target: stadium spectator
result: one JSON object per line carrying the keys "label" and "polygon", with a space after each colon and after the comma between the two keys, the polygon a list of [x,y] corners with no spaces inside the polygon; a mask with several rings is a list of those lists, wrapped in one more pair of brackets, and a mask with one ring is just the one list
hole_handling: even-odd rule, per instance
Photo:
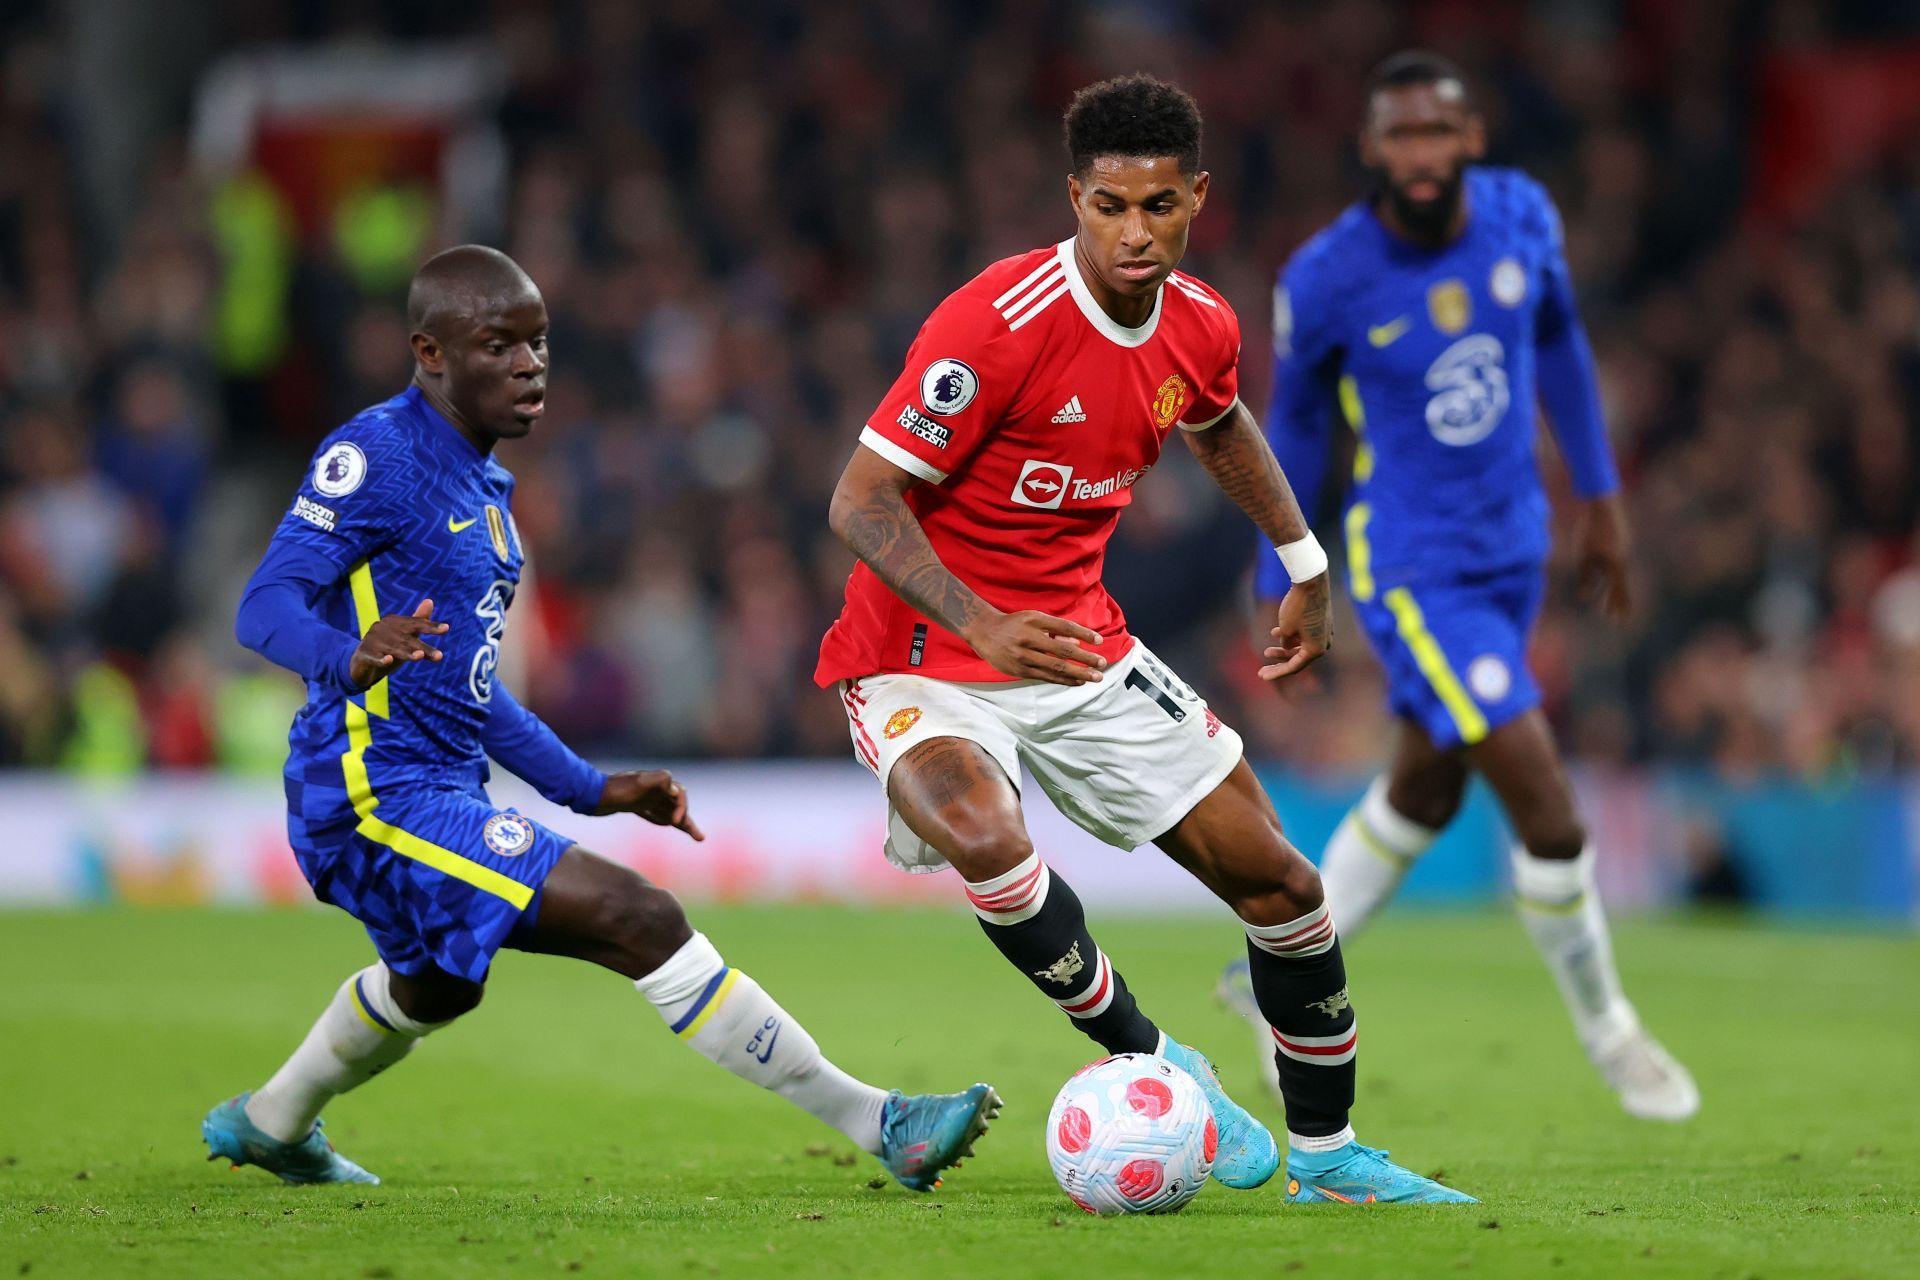
{"label": "stadium spectator", "polygon": [[[851,561],[824,528],[827,497],[862,413],[878,399],[920,316],[979,263],[1068,233],[1057,112],[1074,86],[1139,65],[1178,77],[1202,100],[1215,185],[1189,261],[1236,305],[1248,336],[1247,399],[1264,403],[1266,294],[1277,263],[1359,189],[1349,156],[1363,74],[1381,52],[1413,40],[1447,47],[1480,79],[1497,155],[1540,173],[1560,202],[1635,521],[1644,608],[1626,633],[1583,625],[1559,582],[1536,641],[1549,708],[1577,758],[1683,762],[1733,777],[1882,775],[1920,760],[1920,144],[1858,166],[1796,206],[1763,189],[1765,39],[1735,41],[1722,5],[1568,9],[1370,4],[806,6],[763,1],[733,6],[527,5],[470,20],[513,70],[496,119],[511,156],[505,244],[539,279],[554,313],[555,384],[541,430],[503,456],[521,477],[517,514],[536,572],[517,612],[538,617],[544,651],[528,693],[563,735],[598,753],[632,755],[842,754],[839,707],[802,679]],[[433,214],[423,192],[363,187],[335,222],[294,234],[287,209],[251,175],[196,176],[179,159],[188,116],[165,121],[124,227],[90,205],[61,80],[34,72],[56,39],[40,5],[0,15],[8,92],[0,98],[0,655],[0,761],[125,760],[258,763],[259,674],[230,642],[231,582],[257,554],[289,470],[327,427],[390,384],[406,352],[390,284]],[[1192,468],[1175,459],[1141,487],[1116,543],[1111,580],[1130,616],[1264,754],[1305,768],[1351,772],[1379,758],[1387,727],[1365,646],[1337,647],[1313,694],[1282,701],[1257,683],[1243,610],[1246,532]],[[306,37],[412,35],[409,11],[323,2],[262,7],[245,29]],[[1806,50],[1825,40],[1820,6],[1778,5],[1780,21],[1740,25]],[[137,707],[139,733],[104,732]]]}

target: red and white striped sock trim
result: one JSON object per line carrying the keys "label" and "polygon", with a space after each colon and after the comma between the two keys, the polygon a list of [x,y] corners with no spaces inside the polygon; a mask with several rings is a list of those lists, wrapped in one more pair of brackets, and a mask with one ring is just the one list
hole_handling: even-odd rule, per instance
{"label": "red and white striped sock trim", "polygon": [[1270,954],[1282,958],[1305,958],[1321,954],[1331,949],[1336,940],[1336,929],[1325,902],[1309,914],[1292,921],[1272,926],[1246,925],[1246,932],[1254,944]]}
{"label": "red and white striped sock trim", "polygon": [[1050,884],[1052,874],[1036,852],[1008,872],[985,881],[965,884],[966,896],[978,916],[989,924],[1012,925],[1030,919],[1043,908]]}
{"label": "red and white striped sock trim", "polygon": [[1092,1018],[1104,1013],[1110,1006],[1114,998],[1116,985],[1110,963],[1103,951],[1097,953],[1093,979],[1085,989],[1076,995],[1055,1001],[1061,1009],[1076,1019]]}
{"label": "red and white striped sock trim", "polygon": [[1357,1021],[1345,1031],[1329,1036],[1304,1036],[1284,1034],[1277,1029],[1271,1029],[1273,1037],[1281,1053],[1294,1060],[1315,1065],[1336,1066],[1353,1062],[1357,1046]]}

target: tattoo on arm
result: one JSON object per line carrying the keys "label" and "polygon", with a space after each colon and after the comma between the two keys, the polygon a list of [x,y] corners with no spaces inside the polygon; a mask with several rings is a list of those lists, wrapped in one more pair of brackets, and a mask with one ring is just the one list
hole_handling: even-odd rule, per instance
{"label": "tattoo on arm", "polygon": [[[1307,537],[1310,529],[1287,480],[1259,426],[1242,405],[1236,404],[1224,420],[1207,430],[1186,433],[1190,447],[1222,490],[1249,516],[1276,547]],[[1331,646],[1328,577],[1324,573],[1307,583],[1290,587],[1279,609],[1276,637],[1289,644],[1294,639],[1315,645],[1319,653]]]}
{"label": "tattoo on arm", "polygon": [[1274,545],[1283,545],[1305,537],[1310,530],[1289,484],[1261,430],[1244,406],[1236,404],[1222,421],[1202,431],[1184,432],[1188,445],[1224,493],[1252,519]]}
{"label": "tattoo on arm", "polygon": [[846,545],[882,579],[902,600],[957,635],[964,635],[967,626],[988,607],[982,599],[943,565],[920,524],[907,505],[903,493],[884,486],[876,486],[852,499],[835,528]]}

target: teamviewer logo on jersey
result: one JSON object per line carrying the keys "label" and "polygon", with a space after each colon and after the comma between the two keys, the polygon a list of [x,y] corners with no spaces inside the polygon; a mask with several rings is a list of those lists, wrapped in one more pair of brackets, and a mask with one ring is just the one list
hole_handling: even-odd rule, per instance
{"label": "teamviewer logo on jersey", "polygon": [[1059,464],[1028,459],[1024,465],[1012,494],[1013,500],[1023,505],[1043,509],[1056,509],[1060,507],[1072,478],[1072,468]]}

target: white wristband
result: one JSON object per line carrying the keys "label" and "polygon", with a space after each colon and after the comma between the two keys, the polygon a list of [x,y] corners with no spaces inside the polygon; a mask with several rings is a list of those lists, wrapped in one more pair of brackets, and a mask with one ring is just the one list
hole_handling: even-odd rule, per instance
{"label": "white wristband", "polygon": [[1303,538],[1274,548],[1293,583],[1300,583],[1318,577],[1327,572],[1329,564],[1327,555],[1315,536],[1310,531]]}

